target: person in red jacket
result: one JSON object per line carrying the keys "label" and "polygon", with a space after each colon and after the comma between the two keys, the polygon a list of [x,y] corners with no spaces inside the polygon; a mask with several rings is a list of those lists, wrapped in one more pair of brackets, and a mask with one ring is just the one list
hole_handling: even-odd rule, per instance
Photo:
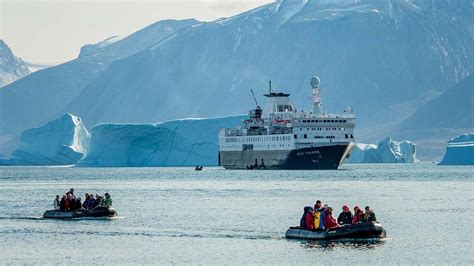
{"label": "person in red jacket", "polygon": [[306,227],[311,230],[315,230],[314,219],[314,210],[312,209],[310,209],[308,213],[306,215],[305,219],[306,223]]}
{"label": "person in red jacket", "polygon": [[334,228],[342,227],[337,223],[337,222],[332,215],[332,213],[333,209],[331,207],[327,207],[326,210],[326,214],[324,218],[324,223],[327,230]]}
{"label": "person in red jacket", "polygon": [[361,222],[363,221],[364,213],[358,206],[355,206],[354,209],[354,216],[352,224],[357,224],[355,223]]}

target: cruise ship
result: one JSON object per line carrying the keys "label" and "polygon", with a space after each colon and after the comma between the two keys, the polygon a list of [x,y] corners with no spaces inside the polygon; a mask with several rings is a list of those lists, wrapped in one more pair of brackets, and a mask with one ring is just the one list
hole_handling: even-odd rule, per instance
{"label": "cruise ship", "polygon": [[348,155],[354,146],[354,130],[356,117],[354,113],[348,106],[342,114],[325,114],[321,100],[320,79],[315,76],[310,81],[311,89],[312,111],[301,111],[296,108],[289,98],[290,94],[279,92],[274,92],[269,81],[269,93],[264,95],[267,99],[267,103],[263,111],[260,107],[252,91],[255,102],[256,108],[249,111],[249,117],[240,125],[234,128],[224,128],[219,131],[219,165],[227,169],[337,169]]}

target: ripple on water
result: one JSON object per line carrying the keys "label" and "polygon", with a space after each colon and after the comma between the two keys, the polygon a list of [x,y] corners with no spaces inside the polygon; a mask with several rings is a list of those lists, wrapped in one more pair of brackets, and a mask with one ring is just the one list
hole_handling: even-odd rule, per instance
{"label": "ripple on water", "polygon": [[[158,263],[247,264],[308,264],[316,262],[323,264],[380,264],[384,263],[403,264],[474,264],[472,253],[473,195],[473,167],[440,167],[430,164],[410,165],[345,165],[341,171],[227,171],[212,167],[198,173],[192,168],[90,168],[0,167],[0,234],[2,263],[48,264],[52,261],[59,263],[134,264]],[[313,204],[317,198],[334,207],[337,214],[343,204],[364,206],[370,205],[388,232],[389,238],[381,241],[301,241],[284,239],[286,228],[298,224],[303,206]],[[80,195],[86,192],[100,193],[111,192],[119,217],[108,220],[85,219],[61,220],[41,219],[43,212],[51,207],[53,196],[67,191],[73,186]],[[62,252],[65,246],[75,246],[75,253]],[[450,230],[454,218],[460,230]],[[114,247],[108,256],[104,257],[105,247]]]}

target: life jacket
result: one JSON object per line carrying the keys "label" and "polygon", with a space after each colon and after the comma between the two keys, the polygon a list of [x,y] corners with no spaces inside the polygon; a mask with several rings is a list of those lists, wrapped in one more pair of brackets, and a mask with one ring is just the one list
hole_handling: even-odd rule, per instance
{"label": "life jacket", "polygon": [[317,211],[320,213],[320,217],[319,228],[323,230],[326,230],[326,227],[324,222],[326,214],[325,211],[325,209],[324,208]]}
{"label": "life jacket", "polygon": [[320,226],[321,220],[321,213],[320,211],[316,211],[315,213],[314,224],[315,229],[321,229],[321,224]]}

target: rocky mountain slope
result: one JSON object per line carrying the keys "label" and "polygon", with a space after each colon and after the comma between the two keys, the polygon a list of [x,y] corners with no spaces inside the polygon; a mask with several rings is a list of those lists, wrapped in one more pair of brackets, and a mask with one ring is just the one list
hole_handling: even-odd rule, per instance
{"label": "rocky mountain slope", "polygon": [[0,39],[0,87],[5,86],[31,73],[27,63],[20,58],[14,55],[12,51],[3,40]]}
{"label": "rocky mountain slope", "polygon": [[446,144],[447,140],[464,133],[474,132],[474,75],[470,75],[456,84],[446,89],[443,93],[431,100],[421,105],[413,115],[409,117],[396,127],[393,134],[398,138],[409,138],[418,144],[418,151],[422,156],[419,158],[423,160],[437,161],[441,160]]}

